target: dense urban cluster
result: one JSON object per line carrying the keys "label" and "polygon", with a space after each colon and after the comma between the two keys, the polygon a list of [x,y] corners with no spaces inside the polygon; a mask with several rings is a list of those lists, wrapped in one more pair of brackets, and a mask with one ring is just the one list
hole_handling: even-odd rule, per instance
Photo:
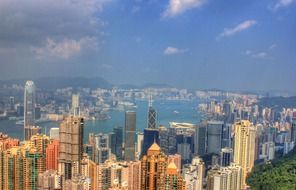
{"label": "dense urban cluster", "polygon": [[[126,189],[131,190],[147,189],[170,190],[244,190],[250,188],[247,179],[254,167],[255,163],[268,163],[272,160],[287,154],[293,150],[296,137],[296,109],[290,108],[281,109],[261,106],[257,95],[220,92],[218,91],[196,91],[192,92],[171,88],[159,89],[155,88],[127,90],[115,89],[110,90],[104,89],[80,89],[74,93],[72,88],[59,89],[52,92],[40,93],[37,98],[36,87],[33,81],[27,81],[25,87],[13,86],[24,93],[24,101],[16,103],[13,96],[8,96],[2,105],[2,119],[13,119],[23,121],[24,135],[23,140],[13,138],[6,134],[0,133],[0,190],[18,189],[83,190],[107,189],[114,190]],[[173,100],[189,100],[197,98],[202,100],[197,109],[203,116],[202,121],[195,123],[186,123],[170,122],[170,126],[157,125],[157,111],[153,106],[153,98]],[[89,139],[84,139],[85,120],[94,119],[108,119],[108,109],[119,109],[124,111],[125,117],[124,127],[114,127],[111,133],[87,134]],[[137,112],[132,110],[136,105],[132,99],[148,99],[147,126],[143,131],[139,131],[136,124]],[[36,125],[41,120],[61,120],[59,127],[50,128],[49,134],[42,134],[42,129]]]}

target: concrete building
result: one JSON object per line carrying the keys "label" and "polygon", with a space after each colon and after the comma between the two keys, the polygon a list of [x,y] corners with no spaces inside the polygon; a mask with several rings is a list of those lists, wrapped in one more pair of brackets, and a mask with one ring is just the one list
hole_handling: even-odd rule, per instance
{"label": "concrete building", "polygon": [[71,179],[74,174],[80,173],[80,163],[82,158],[83,150],[83,136],[84,122],[83,118],[75,116],[67,116],[60,125],[60,134],[59,132],[60,140],[59,165],[59,172],[65,180],[70,179]]}
{"label": "concrete building", "polygon": [[125,138],[124,149],[124,159],[127,161],[131,161],[135,160],[135,143],[136,125],[136,112],[134,111],[126,111],[125,114],[125,135],[124,140]]}
{"label": "concrete building", "polygon": [[235,129],[235,139],[234,144],[235,142],[234,151],[234,163],[241,166],[242,168],[242,189],[246,189],[246,182],[247,174],[251,172],[254,165],[255,153],[255,144],[256,130],[252,123],[250,121],[246,120],[242,120],[240,121],[235,123],[234,127]]}

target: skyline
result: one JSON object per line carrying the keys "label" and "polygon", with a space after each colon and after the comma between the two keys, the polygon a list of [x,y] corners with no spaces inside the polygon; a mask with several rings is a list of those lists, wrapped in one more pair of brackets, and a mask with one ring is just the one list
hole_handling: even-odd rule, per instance
{"label": "skyline", "polygon": [[296,41],[293,35],[296,31],[295,12],[296,5],[295,0],[255,1],[246,2],[233,0],[227,3],[210,0],[192,0],[188,1],[180,0],[161,1],[153,0],[146,1],[142,0],[127,1],[111,0],[65,1],[56,3],[32,0],[22,2],[3,0],[0,4],[0,52],[1,80],[11,78],[37,78],[43,76],[100,76],[114,84],[130,84],[141,85],[145,83],[163,83],[184,88],[205,89],[216,88],[228,90],[291,90],[290,84],[296,81],[295,71],[296,67],[293,63],[295,59]]}

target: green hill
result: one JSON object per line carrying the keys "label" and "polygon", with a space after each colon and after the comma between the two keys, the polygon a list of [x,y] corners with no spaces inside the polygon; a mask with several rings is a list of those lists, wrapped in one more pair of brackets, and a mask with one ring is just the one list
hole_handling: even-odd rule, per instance
{"label": "green hill", "polygon": [[296,150],[295,147],[293,151],[292,151],[287,155],[279,159],[277,159],[267,164],[259,164],[255,166],[253,171],[249,176],[247,180],[247,184],[250,185],[252,190],[296,190]]}

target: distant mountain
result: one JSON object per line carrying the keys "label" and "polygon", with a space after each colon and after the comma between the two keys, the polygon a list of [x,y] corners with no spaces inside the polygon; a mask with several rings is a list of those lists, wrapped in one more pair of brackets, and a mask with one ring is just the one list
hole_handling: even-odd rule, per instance
{"label": "distant mountain", "polygon": [[125,84],[118,85],[119,88],[126,89],[136,89],[151,88],[171,88],[173,87],[167,84],[155,83],[146,83],[148,84],[141,85]]}
{"label": "distant mountain", "polygon": [[267,107],[272,107],[281,110],[283,108],[295,108],[296,106],[296,96],[287,97],[283,97],[279,96],[280,97],[266,97],[259,99],[258,105],[260,106]]}
{"label": "distant mountain", "polygon": [[[93,89],[100,88],[111,89],[113,85],[104,79],[100,77],[89,77],[91,78],[83,77],[43,77],[45,78],[41,78],[33,79],[33,80],[37,87],[43,89],[53,89],[69,87],[77,88],[81,87],[84,88],[89,88]],[[16,84],[20,85],[24,85],[27,80],[32,80],[30,79],[14,79],[12,80],[0,81],[1,86],[5,84],[8,85]]]}
{"label": "distant mountain", "polygon": [[294,148],[289,154],[281,158],[275,160],[270,163],[264,164],[260,164],[255,166],[252,173],[248,176],[247,183],[251,188],[253,190],[292,190],[296,189],[296,149]]}

